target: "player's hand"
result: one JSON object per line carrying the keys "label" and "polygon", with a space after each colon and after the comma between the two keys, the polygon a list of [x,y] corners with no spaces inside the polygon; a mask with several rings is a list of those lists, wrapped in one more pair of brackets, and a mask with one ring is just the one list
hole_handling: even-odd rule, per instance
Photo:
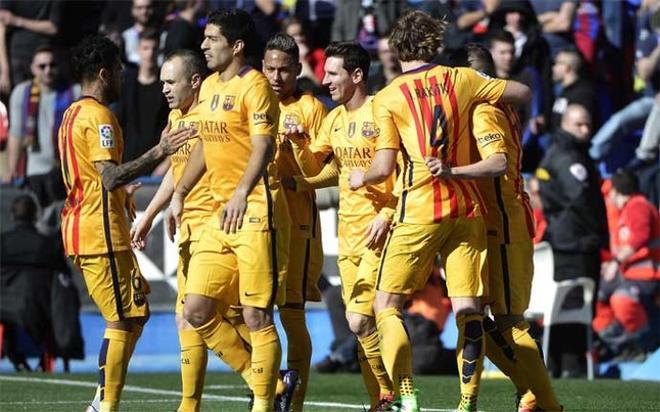
{"label": "player's hand", "polygon": [[165,227],[165,231],[169,240],[174,243],[174,237],[176,234],[177,228],[177,224],[171,208],[167,208],[163,213],[163,219]]}
{"label": "player's hand", "polygon": [[247,196],[240,193],[235,192],[231,199],[226,204],[222,212],[220,226],[221,230],[223,230],[227,233],[236,233],[236,231],[242,227],[243,220],[247,207]]}
{"label": "player's hand", "polygon": [[288,190],[296,191],[297,187],[297,184],[294,178],[289,176],[285,176],[281,178],[281,183],[284,188]]}
{"label": "player's hand", "polygon": [[152,224],[152,220],[144,217],[137,222],[133,226],[130,232],[131,244],[132,248],[139,250],[143,250],[146,246],[146,239],[151,228]]}
{"label": "player's hand", "polygon": [[182,195],[176,192],[172,196],[170,203],[170,209],[174,220],[175,225],[178,229],[181,225],[181,219],[183,211],[184,200]]}
{"label": "player's hand", "polygon": [[136,205],[134,200],[133,195],[141,186],[141,182],[137,182],[125,186],[126,196],[126,201],[125,205],[130,222],[134,221],[136,217]]}
{"label": "player's hand", "polygon": [[362,187],[365,186],[364,181],[364,177],[365,173],[363,170],[359,169],[352,169],[349,176],[349,186],[351,190],[357,190]]}
{"label": "player's hand", "polygon": [[169,122],[168,124],[161,134],[161,138],[159,144],[160,149],[167,155],[170,155],[174,153],[188,140],[197,134],[197,130],[193,128],[187,127],[179,128],[173,131]]}
{"label": "player's hand", "polygon": [[307,141],[309,137],[305,131],[303,125],[297,125],[287,128],[286,128],[282,136],[282,141],[285,142],[289,141],[296,145],[300,145]]}
{"label": "player's hand", "polygon": [[380,216],[376,216],[370,223],[368,227],[366,232],[367,238],[367,248],[373,250],[381,248],[384,244],[390,227],[390,221]]}
{"label": "player's hand", "polygon": [[452,173],[450,165],[437,158],[433,157],[426,157],[425,162],[429,170],[432,175],[439,178],[444,177],[448,177],[452,175]]}

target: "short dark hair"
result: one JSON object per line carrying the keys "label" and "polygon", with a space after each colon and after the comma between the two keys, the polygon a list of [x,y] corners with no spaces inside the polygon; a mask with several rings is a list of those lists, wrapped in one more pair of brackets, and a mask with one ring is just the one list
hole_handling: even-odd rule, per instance
{"label": "short dark hair", "polygon": [[282,52],[288,55],[292,59],[294,63],[299,63],[299,49],[294,39],[290,36],[285,33],[277,33],[269,39],[265,47],[265,51],[272,50],[277,50]]}
{"label": "short dark hair", "polygon": [[513,36],[510,32],[503,30],[498,30],[488,35],[486,42],[488,48],[492,48],[495,41],[502,42],[510,44],[515,46],[515,41]]}
{"label": "short dark hair", "polygon": [[200,54],[189,49],[177,49],[167,54],[164,61],[167,62],[177,58],[182,59],[182,66],[188,78],[195,74],[199,74],[203,78],[206,76],[207,70],[206,64]]}
{"label": "short dark hair", "polygon": [[33,223],[36,219],[37,215],[37,205],[35,201],[32,196],[25,194],[19,196],[13,200],[10,211],[13,222],[29,223]]}
{"label": "short dark hair", "polygon": [[157,29],[151,28],[147,28],[143,30],[143,31],[139,33],[138,37],[139,41],[146,40],[150,40],[154,41],[158,44],[160,41],[160,34]]}
{"label": "short dark hair", "polygon": [[475,43],[468,43],[465,47],[467,53],[468,61],[472,60],[474,62],[467,66],[496,78],[496,70],[492,55],[488,49],[483,45]]}
{"label": "short dark hair", "polygon": [[34,56],[40,53],[49,53],[54,54],[54,50],[53,49],[50,45],[46,44],[42,44],[36,48],[33,54],[33,56]]}
{"label": "short dark hair", "polygon": [[104,36],[96,34],[84,38],[73,50],[72,60],[74,69],[77,75],[79,80],[94,80],[101,68],[111,69],[114,64],[120,60],[120,50],[116,44]]}
{"label": "short dark hair", "polygon": [[222,34],[231,46],[238,40],[242,40],[244,44],[244,56],[252,56],[256,54],[258,41],[256,35],[256,29],[255,24],[251,16],[246,11],[239,9],[222,9],[211,12],[208,16],[207,24],[218,26]]}
{"label": "short dark hair", "polygon": [[358,67],[362,70],[365,82],[366,81],[369,73],[370,61],[370,57],[367,51],[362,46],[355,42],[332,42],[325,50],[326,58],[333,57],[338,57],[343,58],[343,68],[352,74]]}
{"label": "short dark hair", "polygon": [[560,49],[557,55],[561,53],[571,55],[571,60],[569,64],[573,69],[576,73],[580,74],[583,70],[584,58],[582,54],[578,48],[574,46],[570,45]]}
{"label": "short dark hair", "polygon": [[618,170],[612,177],[612,184],[614,189],[619,193],[623,195],[630,195],[639,192],[639,184],[637,176],[633,172],[625,170]]}

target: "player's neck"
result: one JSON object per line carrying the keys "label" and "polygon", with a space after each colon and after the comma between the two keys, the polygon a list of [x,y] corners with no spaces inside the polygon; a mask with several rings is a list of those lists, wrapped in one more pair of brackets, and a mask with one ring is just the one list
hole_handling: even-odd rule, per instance
{"label": "player's neck", "polygon": [[184,105],[184,106],[180,108],[182,114],[185,115],[198,104],[198,93],[195,93],[189,105]]}
{"label": "player's neck", "polygon": [[402,71],[403,73],[414,70],[422,66],[429,64],[430,63],[425,61],[419,60],[414,60],[412,61],[402,61],[400,62]]}
{"label": "player's neck", "polygon": [[366,86],[363,82],[355,90],[352,96],[348,101],[344,103],[346,110],[351,111],[359,109],[366,101],[368,96]]}
{"label": "player's neck", "polygon": [[230,80],[240,72],[241,68],[247,64],[244,58],[236,56],[232,61],[222,72],[219,72],[219,76],[222,81],[226,82]]}
{"label": "player's neck", "polygon": [[106,93],[103,93],[102,87],[96,82],[91,83],[83,83],[81,86],[81,96],[86,97],[91,97],[93,98],[102,104],[107,106],[110,103],[106,97]]}

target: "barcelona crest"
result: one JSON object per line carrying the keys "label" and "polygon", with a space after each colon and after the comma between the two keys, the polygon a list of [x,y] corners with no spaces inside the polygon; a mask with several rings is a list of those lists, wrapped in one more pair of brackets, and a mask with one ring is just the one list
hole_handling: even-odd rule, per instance
{"label": "barcelona crest", "polygon": [[297,126],[299,123],[298,115],[297,117],[295,114],[286,114],[283,124],[284,128],[287,129]]}
{"label": "barcelona crest", "polygon": [[229,111],[233,109],[235,102],[235,96],[226,95],[223,104],[223,110],[225,111]]}
{"label": "barcelona crest", "polygon": [[351,122],[349,123],[348,132],[348,137],[351,138],[354,136],[356,129],[356,124],[355,122]]}
{"label": "barcelona crest", "polygon": [[362,136],[366,138],[370,138],[375,136],[378,135],[379,131],[374,122],[363,122],[362,131],[361,129]]}

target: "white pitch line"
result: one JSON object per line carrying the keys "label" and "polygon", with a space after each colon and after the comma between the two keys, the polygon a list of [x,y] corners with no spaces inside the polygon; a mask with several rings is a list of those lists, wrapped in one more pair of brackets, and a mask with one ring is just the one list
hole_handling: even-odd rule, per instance
{"label": "white pitch line", "polygon": [[[0,380],[19,382],[38,383],[95,388],[97,384],[93,382],[62,379],[49,379],[43,378],[23,377],[0,375]],[[125,385],[122,391],[129,392],[153,394],[180,397],[180,391],[163,390],[134,386],[132,385]],[[339,408],[360,410],[364,410],[364,406],[362,405],[327,402],[306,401],[304,405],[323,407]],[[244,403],[249,401],[246,397],[237,397],[217,395],[204,394],[202,399],[210,400],[239,402]],[[456,409],[442,409],[422,408],[422,411],[435,412],[451,412]]]}

